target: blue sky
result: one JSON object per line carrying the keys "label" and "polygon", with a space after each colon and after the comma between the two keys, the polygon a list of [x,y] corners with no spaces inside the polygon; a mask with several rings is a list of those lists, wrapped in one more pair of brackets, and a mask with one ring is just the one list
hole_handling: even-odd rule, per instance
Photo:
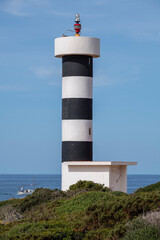
{"label": "blue sky", "polygon": [[56,1],[50,0],[0,0],[0,163],[0,173],[60,173],[61,165],[61,60],[54,58],[54,38],[59,37],[64,33],[71,35],[73,33],[65,31],[73,28],[75,12],[81,13],[82,35],[101,38],[101,57],[94,60],[94,160],[99,161],[109,160],[120,161],[137,161],[139,165],[128,168],[128,173],[139,173],[160,174],[160,13],[160,0],[83,0],[79,1],[67,0]]}

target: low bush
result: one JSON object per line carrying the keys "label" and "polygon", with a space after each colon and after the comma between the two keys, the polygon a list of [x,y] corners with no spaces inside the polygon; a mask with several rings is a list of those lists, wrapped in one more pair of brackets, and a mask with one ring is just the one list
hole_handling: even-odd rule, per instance
{"label": "low bush", "polygon": [[48,222],[30,223],[26,223],[20,224],[14,227],[4,235],[2,237],[3,240],[30,240],[52,240],[50,239],[57,240],[63,239],[70,240],[77,240],[82,239],[82,236],[78,235],[66,224],[65,224],[62,222],[54,222],[50,221]]}
{"label": "low bush", "polygon": [[160,191],[160,182],[157,182],[157,183],[149,185],[143,188],[140,188],[135,191],[135,193],[147,192],[156,191]]}
{"label": "low bush", "polygon": [[97,191],[111,192],[111,190],[109,188],[105,187],[104,186],[104,185],[92,182],[93,181],[80,181],[82,180],[79,181],[75,184],[71,185],[69,189],[72,190],[88,189],[90,190]]}
{"label": "low bush", "polygon": [[59,199],[65,196],[65,193],[62,191],[56,189],[56,190],[45,189],[43,188],[38,188],[40,189],[36,189],[36,190],[33,194],[29,195],[22,199],[18,199],[20,200],[14,204],[14,207],[18,208],[18,210],[20,210],[23,214],[23,212],[31,210],[31,208],[36,207],[42,204]]}
{"label": "low bush", "polygon": [[147,221],[145,221],[142,219],[134,219],[130,224],[129,223],[127,227],[127,231],[126,233],[122,239],[123,240],[160,240],[160,228],[157,226],[150,225]]}
{"label": "low bush", "polygon": [[[102,185],[91,182],[84,181],[80,181],[76,184],[72,185],[70,190],[63,192],[58,190],[42,189],[37,189],[33,194],[22,199],[3,202],[0,206],[1,213],[5,218],[5,207],[13,216],[17,211],[21,214],[22,218],[16,218],[9,224],[0,224],[0,239],[7,240],[24,240],[28,239],[41,240],[57,239],[76,240],[90,240],[88,239],[97,240],[115,240],[123,238],[125,240],[141,240],[145,239],[160,240],[159,235],[159,214],[155,221],[155,216],[147,215],[151,212],[155,213],[160,207],[160,191],[142,192],[131,194],[127,194],[119,192],[113,192]],[[139,216],[143,215],[143,219],[139,220]]]}

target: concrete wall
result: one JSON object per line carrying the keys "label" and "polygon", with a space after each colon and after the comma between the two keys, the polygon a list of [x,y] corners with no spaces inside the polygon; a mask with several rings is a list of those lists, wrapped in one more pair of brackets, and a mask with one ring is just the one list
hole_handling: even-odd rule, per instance
{"label": "concrete wall", "polygon": [[110,176],[109,183],[109,188],[110,188],[114,191],[118,191],[127,192],[127,166],[112,166],[110,167],[110,171],[109,178]]}
{"label": "concrete wall", "polygon": [[62,163],[62,189],[63,191],[68,190],[70,185],[74,184],[78,181],[81,180],[92,181],[96,183],[104,184],[105,186],[110,188],[114,191],[118,191],[127,192],[127,166],[114,166],[100,165],[96,166],[92,165],[81,165],[69,165],[65,163]]}

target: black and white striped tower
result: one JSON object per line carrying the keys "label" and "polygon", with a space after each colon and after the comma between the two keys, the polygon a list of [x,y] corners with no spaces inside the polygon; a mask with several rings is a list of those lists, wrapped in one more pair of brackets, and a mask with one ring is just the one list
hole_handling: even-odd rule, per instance
{"label": "black and white striped tower", "polygon": [[[55,39],[55,57],[62,58],[62,162],[71,161],[92,161],[93,158],[92,153],[93,140],[92,136],[93,132],[92,125],[92,107],[93,103],[92,99],[93,79],[93,58],[96,58],[100,56],[100,40],[96,38],[86,37],[79,36],[77,33],[74,37],[62,37]],[[77,21],[75,28],[79,25],[80,18],[77,25]]]}
{"label": "black and white striped tower", "polygon": [[93,161],[92,151],[93,145],[93,140],[92,136],[93,132],[92,125],[92,109],[93,101],[92,97],[93,83],[93,58],[96,58],[100,56],[100,40],[96,38],[79,36],[79,33],[81,28],[79,15],[76,15],[74,27],[76,35],[72,37],[62,37],[55,39],[55,57],[62,58],[62,185],[61,189],[64,191],[68,190],[70,186],[80,180],[91,181],[98,183],[110,188],[115,191],[127,192],[127,165],[136,165],[136,162],[104,161]]}

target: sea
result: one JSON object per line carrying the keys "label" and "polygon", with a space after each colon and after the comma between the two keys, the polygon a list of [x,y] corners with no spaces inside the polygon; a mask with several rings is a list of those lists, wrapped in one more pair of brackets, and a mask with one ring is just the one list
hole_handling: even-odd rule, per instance
{"label": "sea", "polygon": [[[0,201],[9,200],[7,199],[14,198],[22,198],[23,196],[16,195],[18,191],[22,186],[27,189],[32,189],[33,187],[33,178],[34,180],[35,188],[43,188],[56,189],[60,189],[61,187],[61,175],[55,174],[0,174]],[[133,193],[136,189],[147,186],[148,185],[153,184],[160,181],[160,175],[155,175],[137,174],[131,175],[133,174],[129,174],[127,177],[127,192],[129,193]]]}

